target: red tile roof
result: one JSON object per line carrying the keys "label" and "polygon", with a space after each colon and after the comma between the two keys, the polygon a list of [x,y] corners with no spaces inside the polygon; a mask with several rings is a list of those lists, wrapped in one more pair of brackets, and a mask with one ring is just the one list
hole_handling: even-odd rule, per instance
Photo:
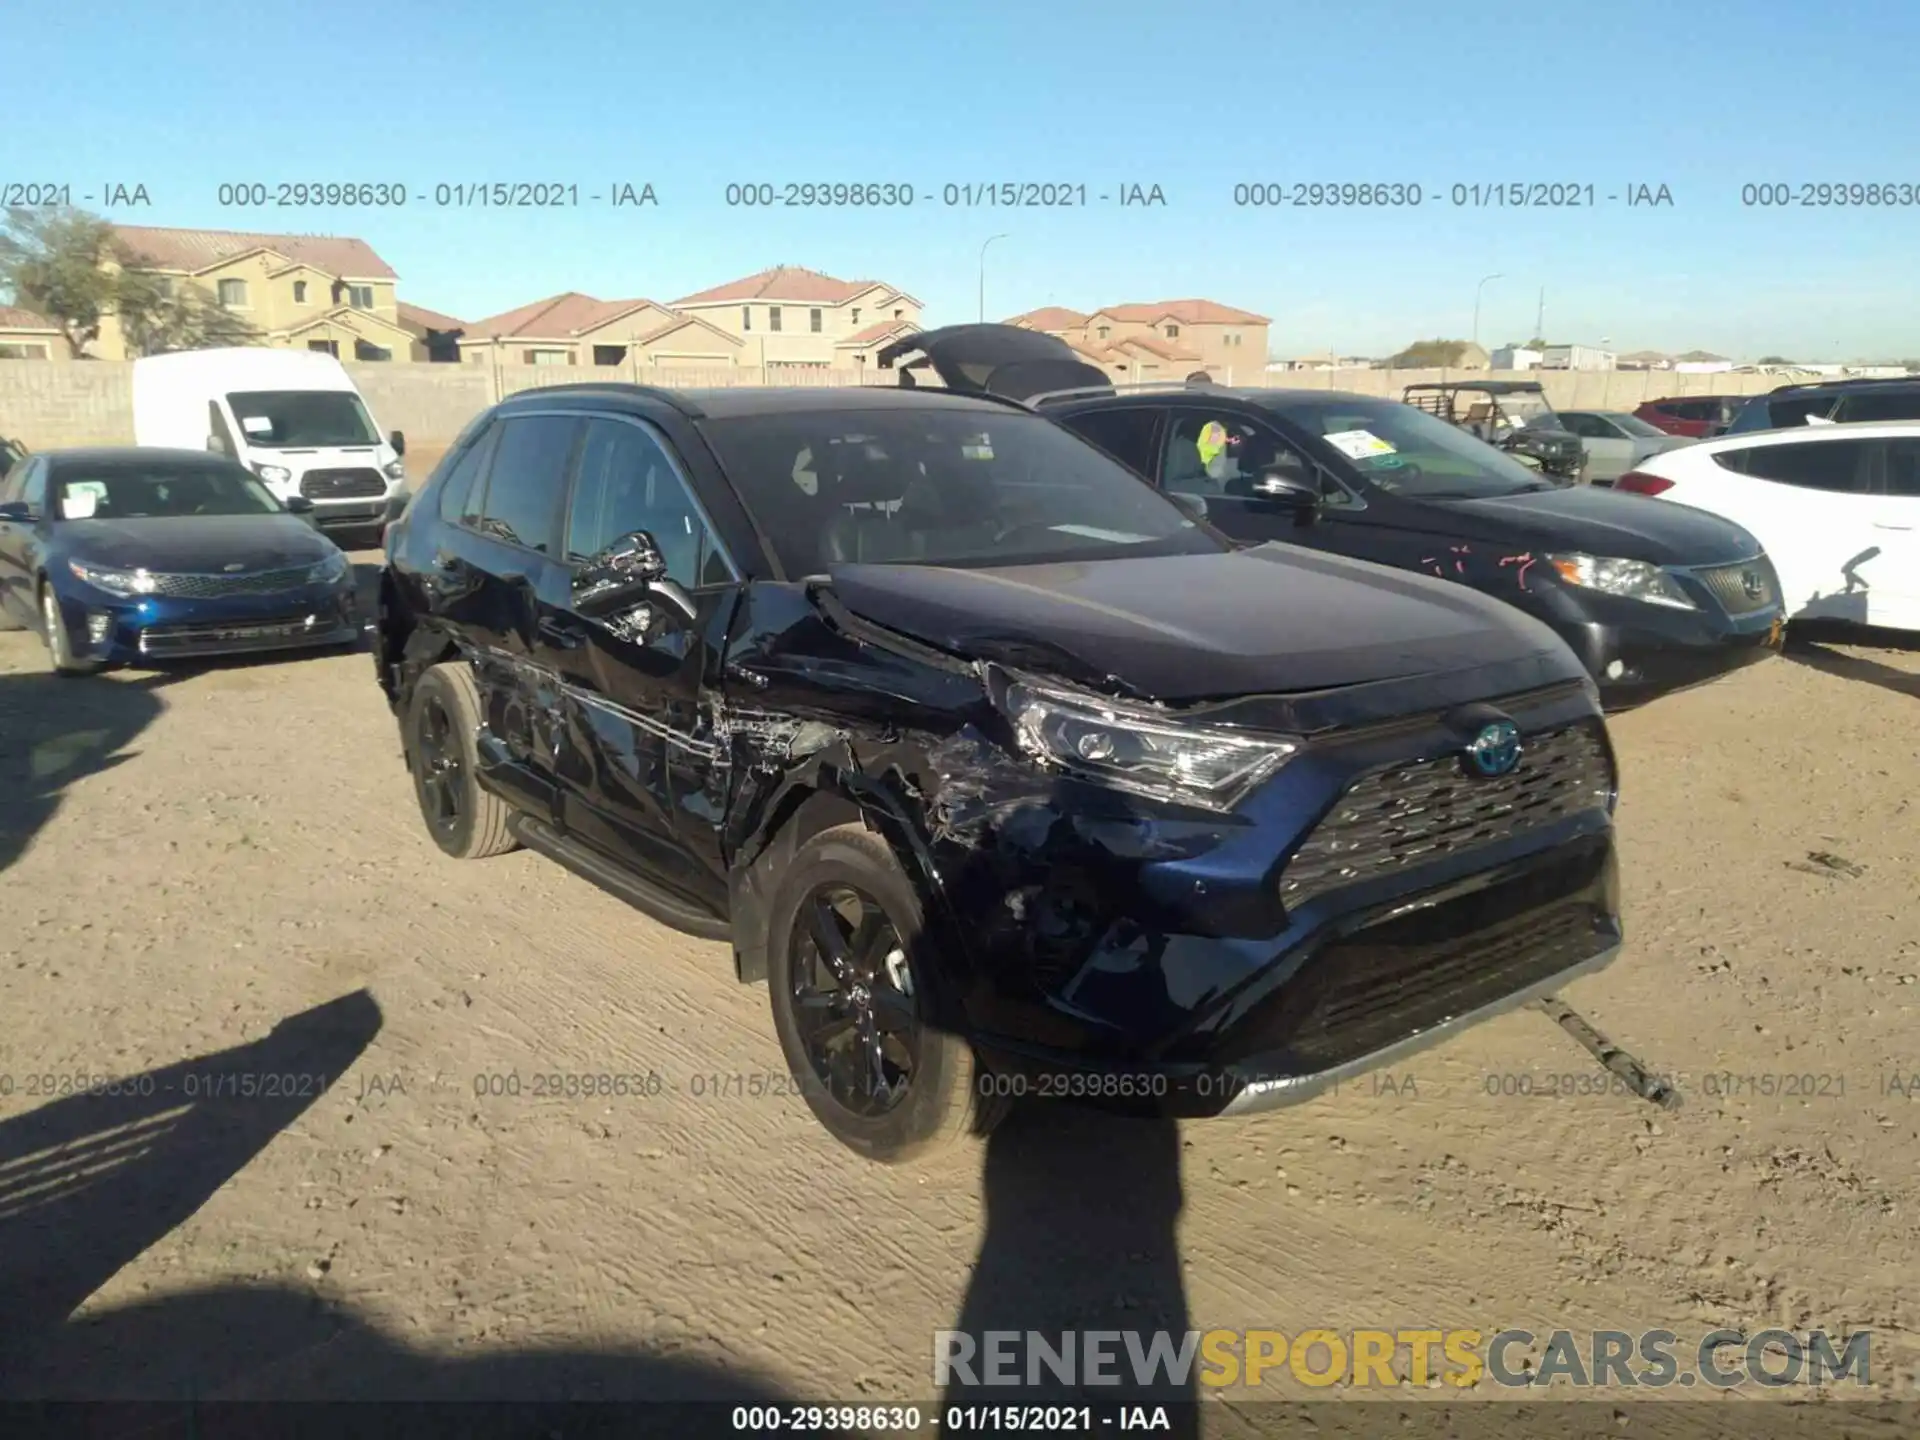
{"label": "red tile roof", "polygon": [[0,329],[47,331],[58,331],[58,327],[52,320],[23,308],[0,306]]}
{"label": "red tile roof", "polygon": [[1152,323],[1166,316],[1187,324],[1270,324],[1268,317],[1206,299],[1177,299],[1103,307],[1097,314],[1104,314],[1122,322]]}
{"label": "red tile roof", "polygon": [[398,279],[397,275],[366,241],[352,237],[274,234],[116,225],[115,232],[134,254],[156,268],[195,272],[225,259],[264,248],[342,279]]}
{"label": "red tile roof", "polygon": [[1085,324],[1089,317],[1069,308],[1057,306],[1047,306],[1012,317],[1004,323],[1049,333],[1077,329]]}
{"label": "red tile roof", "polygon": [[1199,362],[1204,358],[1197,352],[1181,344],[1156,336],[1144,336],[1130,335],[1117,337],[1110,341],[1110,347],[1117,350],[1123,347],[1135,347],[1163,360]]}
{"label": "red tile roof", "polygon": [[846,281],[801,267],[781,265],[672,301],[675,306],[685,305],[756,300],[832,305],[842,304],[880,284],[870,280]]}
{"label": "red tile roof", "polygon": [[638,337],[633,343],[640,346],[645,346],[683,328],[694,327],[707,332],[739,348],[744,345],[744,341],[739,337],[730,334],[696,316],[677,316],[666,323]]}
{"label": "red tile roof", "polygon": [[902,331],[916,331],[921,327],[904,319],[889,319],[868,326],[838,342],[836,348],[848,348],[868,345]]}
{"label": "red tile roof", "polygon": [[664,308],[647,299],[605,301],[577,292],[564,292],[499,314],[466,324],[464,328],[468,339],[477,340],[498,336],[504,338],[567,339],[596,328],[621,316],[646,307]]}
{"label": "red tile roof", "polygon": [[397,302],[396,309],[399,320],[405,325],[417,325],[423,329],[444,332],[460,331],[466,328],[465,322],[439,312],[406,302]]}

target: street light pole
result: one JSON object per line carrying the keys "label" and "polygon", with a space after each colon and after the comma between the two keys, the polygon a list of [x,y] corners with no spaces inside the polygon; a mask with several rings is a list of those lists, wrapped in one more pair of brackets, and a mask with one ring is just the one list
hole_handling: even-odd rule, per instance
{"label": "street light pole", "polygon": [[988,238],[981,247],[979,269],[979,321],[984,324],[984,268],[987,248],[998,239],[1007,238],[1006,234],[996,234]]}
{"label": "street light pole", "polygon": [[1496,273],[1482,278],[1476,287],[1473,317],[1472,342],[1477,348],[1482,294],[1485,285],[1491,281],[1505,277],[1501,274]]}

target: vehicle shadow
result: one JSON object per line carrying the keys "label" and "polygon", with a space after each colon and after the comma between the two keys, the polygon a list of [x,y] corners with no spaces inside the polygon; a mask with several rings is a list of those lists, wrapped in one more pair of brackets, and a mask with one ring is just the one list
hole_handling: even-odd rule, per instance
{"label": "vehicle shadow", "polygon": [[285,1019],[262,1039],[112,1081],[80,1093],[61,1093],[57,1077],[46,1077],[55,1097],[31,1111],[0,1122],[0,1274],[7,1278],[7,1303],[0,1307],[0,1351],[8,1360],[0,1394],[33,1374],[35,1354],[85,1300],[135,1258],[189,1217],[324,1094],[359,1057],[381,1028],[381,1012],[363,989]]}
{"label": "vehicle shadow", "polygon": [[1920,637],[1910,632],[1879,629],[1840,620],[1811,620],[1797,622],[1788,629],[1784,653],[1788,659],[1839,678],[1870,684],[1913,698],[1920,698],[1920,670],[1908,670],[1863,656],[1845,654],[1833,646],[1852,646],[1908,652],[1920,651]]}
{"label": "vehicle shadow", "polygon": [[[1157,1333],[1178,1353],[1191,1327],[1177,1239],[1182,1203],[1182,1141],[1177,1120],[1117,1114],[1063,1100],[1022,1099],[986,1140],[982,1176],[984,1234],[953,1329],[973,1342],[971,1370],[953,1367],[941,1402],[943,1423],[949,1406],[1016,1403],[1023,1405],[1165,1405],[1173,1428],[1157,1433],[1198,1436],[1196,1367],[1172,1374],[1149,1358]],[[953,910],[968,924],[1011,910],[1012,888],[1044,874],[1052,900],[1021,910],[1016,924],[1042,936],[1062,975],[1074,973],[1091,957],[1104,925],[1084,900],[1128,884],[1118,863],[1062,818],[1078,807],[1057,791],[995,809],[995,837],[948,877]],[[1161,970],[1166,946],[1148,945],[1133,998],[1150,1021],[1174,1013]],[[1042,1365],[1030,1369],[1027,1337],[1033,1334],[1058,1354],[1070,1343],[1076,1383],[1067,1383]],[[1090,1384],[1086,1346],[1102,1330],[1105,1360]],[[990,1350],[993,1331],[1006,1337],[1004,1370]],[[993,921],[980,925],[982,944],[994,945]],[[1002,867],[1009,852],[1024,852],[1011,873]],[[1017,1377],[1018,1384],[991,1383],[995,1373]]]}
{"label": "vehicle shadow", "polygon": [[0,872],[15,863],[57,812],[69,785],[134,759],[140,752],[125,749],[166,708],[159,692],[176,677],[159,675],[93,680],[40,673],[0,675],[0,799]]}

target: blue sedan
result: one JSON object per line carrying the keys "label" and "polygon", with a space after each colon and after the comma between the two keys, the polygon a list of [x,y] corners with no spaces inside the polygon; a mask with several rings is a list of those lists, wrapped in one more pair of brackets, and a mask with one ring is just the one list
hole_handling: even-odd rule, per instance
{"label": "blue sedan", "polygon": [[66,675],[117,664],[358,642],[352,565],[342,551],[300,515],[306,500],[280,501],[242,466],[221,456],[189,450],[125,447],[55,451],[32,455],[11,469],[0,486],[0,620],[42,632],[53,669]]}

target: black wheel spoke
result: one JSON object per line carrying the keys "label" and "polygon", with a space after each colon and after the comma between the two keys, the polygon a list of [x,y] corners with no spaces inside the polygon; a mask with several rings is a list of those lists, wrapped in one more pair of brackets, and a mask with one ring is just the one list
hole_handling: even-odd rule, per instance
{"label": "black wheel spoke", "polygon": [[855,978],[853,961],[839,915],[824,896],[816,896],[806,908],[807,925],[819,957],[836,979],[843,985],[851,984]]}
{"label": "black wheel spoke", "polygon": [[883,980],[875,985],[872,992],[873,1008],[876,1026],[884,1034],[900,1034],[911,1030],[917,1019],[916,1009],[911,997],[895,989]]}
{"label": "black wheel spoke", "polygon": [[884,913],[877,905],[863,904],[861,918],[849,942],[849,950],[856,973],[863,977],[872,978],[879,972],[885,953],[894,943],[893,927],[889,924]]}

